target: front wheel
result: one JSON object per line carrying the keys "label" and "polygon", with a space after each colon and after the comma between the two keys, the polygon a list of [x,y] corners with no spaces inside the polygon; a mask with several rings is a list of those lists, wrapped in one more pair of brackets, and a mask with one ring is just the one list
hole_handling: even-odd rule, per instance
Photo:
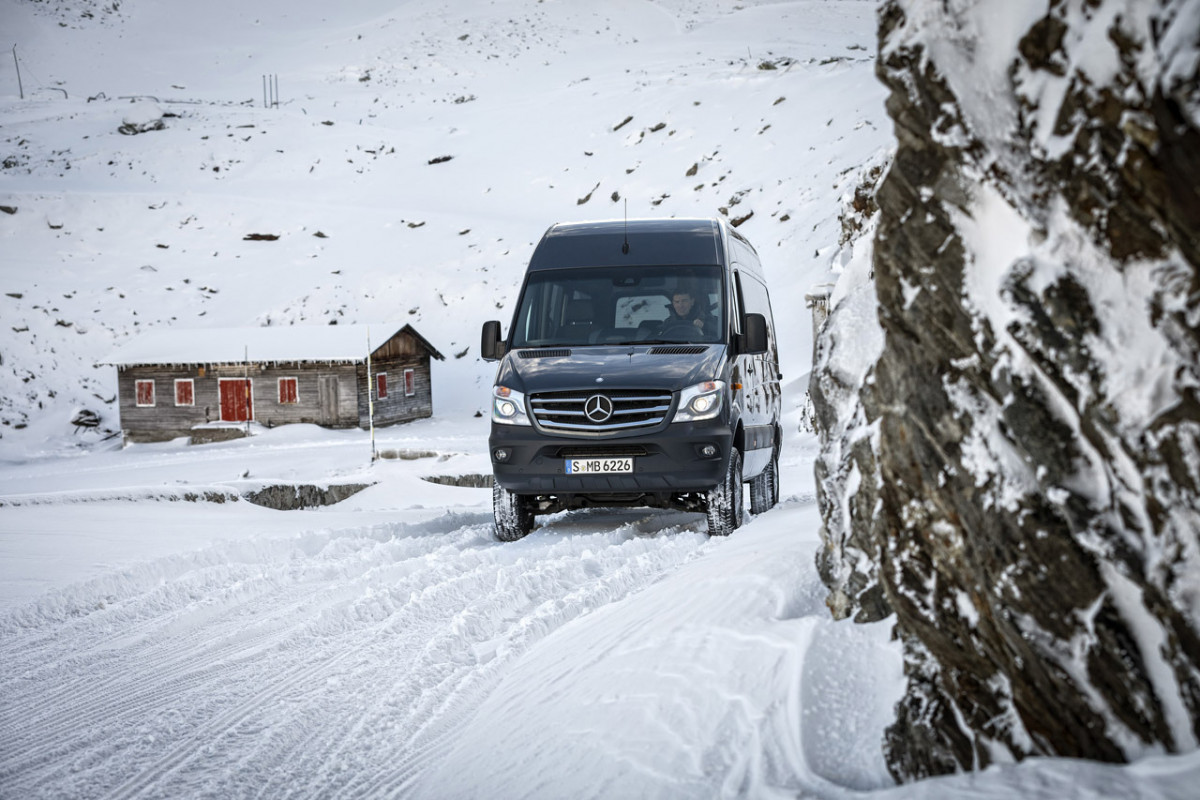
{"label": "front wheel", "polygon": [[493,503],[495,534],[498,541],[511,542],[523,538],[532,531],[534,524],[534,512],[530,498],[512,493],[494,482],[493,487]]}
{"label": "front wheel", "polygon": [[731,449],[727,471],[721,483],[707,493],[707,509],[708,531],[710,536],[727,536],[740,526],[743,512],[742,457],[740,451],[736,447]]}

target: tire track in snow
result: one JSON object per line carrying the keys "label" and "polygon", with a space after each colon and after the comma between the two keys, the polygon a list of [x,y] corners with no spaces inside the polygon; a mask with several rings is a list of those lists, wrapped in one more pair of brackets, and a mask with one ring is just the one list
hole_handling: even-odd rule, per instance
{"label": "tire track in snow", "polygon": [[[458,730],[507,667],[531,645],[572,618],[636,590],[693,554],[707,538],[693,534],[640,541],[632,531],[563,540],[553,536],[526,540],[520,547],[490,545],[479,554],[485,556],[459,579],[439,585],[434,592],[464,599],[461,612],[439,599],[423,613],[442,613],[435,637],[419,646],[415,655],[400,662],[389,686],[383,676],[378,683],[388,687],[373,698],[373,706],[340,732],[330,727],[327,743],[318,748],[328,762],[344,766],[326,773],[325,782],[311,784],[313,796],[388,796],[419,767],[444,738]],[[632,569],[597,570],[590,549],[612,563],[654,562],[648,571]],[[395,731],[395,742],[384,750],[386,758],[371,757],[372,739],[380,736],[372,731]],[[548,595],[538,590],[521,601],[527,577],[531,583],[550,581],[562,585],[560,593]],[[264,794],[286,791],[292,781],[282,776]],[[622,570],[638,576],[618,579],[625,588],[606,588]],[[278,763],[295,762],[294,754],[276,757]],[[673,553],[646,558],[660,550]],[[534,562],[527,550],[536,547]]]}
{"label": "tire track in snow", "polygon": [[479,515],[429,523],[302,535],[291,539],[217,545],[204,553],[143,564],[121,579],[99,579],[31,604],[0,621],[0,784],[22,796],[139,796],[295,793],[297,785],[311,796],[391,794],[405,786],[442,742],[469,721],[472,711],[515,659],[554,630],[583,614],[634,593],[693,556],[707,540],[692,524],[660,517],[644,531],[636,520],[601,533],[586,515],[565,518],[519,543],[501,546],[491,540],[490,525]]}
{"label": "tire track in snow", "polygon": [[[17,626],[6,620],[0,627],[5,633],[0,649],[1,670],[0,693],[6,698],[0,716],[0,781],[11,787],[15,776],[36,772],[35,765],[73,759],[76,755],[113,746],[139,751],[129,732],[166,711],[182,717],[184,726],[214,714],[213,706],[238,695],[218,685],[255,680],[257,662],[267,655],[281,666],[305,652],[294,644],[297,620],[337,599],[338,582],[354,574],[410,563],[440,549],[454,549],[458,541],[452,536],[397,538],[363,548],[343,545],[346,538],[363,538],[362,530],[324,535],[325,545],[298,548],[274,542],[260,549],[260,562],[247,565],[245,548],[218,546],[205,555],[203,569],[183,573],[175,582],[182,585],[164,603],[159,586],[144,595],[127,596],[107,613],[70,618],[62,624],[30,625],[38,611],[25,609]],[[151,564],[143,570],[149,574],[176,571],[176,564]],[[222,570],[211,565],[231,555],[241,561]],[[85,590],[72,589],[76,601],[89,606]],[[40,604],[50,607],[49,620],[56,615],[57,597]],[[115,634],[120,638],[100,647],[95,642]],[[242,583],[253,587],[244,591],[229,591]],[[247,582],[247,566],[258,576]],[[186,714],[172,707],[187,703]],[[154,742],[154,725],[146,735]]]}
{"label": "tire track in snow", "polygon": [[610,533],[573,536],[560,542],[551,534],[547,564],[556,564],[568,574],[591,573],[587,578],[565,584],[566,592],[531,604],[499,634],[503,642],[494,659],[466,670],[439,688],[441,693],[412,733],[412,738],[399,760],[371,778],[360,780],[344,788],[338,796],[392,796],[402,790],[472,715],[480,700],[499,680],[507,668],[528,649],[566,623],[586,613],[629,596],[690,559],[707,540],[707,536],[692,532],[646,539],[637,536],[629,525]]}

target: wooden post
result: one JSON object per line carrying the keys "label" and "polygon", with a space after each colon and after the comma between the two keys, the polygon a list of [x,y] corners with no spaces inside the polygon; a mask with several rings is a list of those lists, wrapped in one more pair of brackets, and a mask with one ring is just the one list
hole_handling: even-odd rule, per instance
{"label": "wooden post", "polygon": [[19,87],[20,99],[24,100],[23,89],[23,85],[21,79],[19,67],[19,62],[17,56],[17,46],[15,43],[12,50],[13,53],[14,63],[16,67],[16,71]]}
{"label": "wooden post", "polygon": [[249,424],[251,416],[251,399],[248,372],[249,363],[248,356],[248,345],[246,345],[244,351],[244,370],[243,391],[245,402],[246,415],[245,426],[246,437],[250,437],[250,426]]}
{"label": "wooden post", "polygon": [[279,104],[278,81],[278,74],[273,74],[269,75],[265,74],[262,76],[263,86],[263,90],[264,108],[277,108]]}

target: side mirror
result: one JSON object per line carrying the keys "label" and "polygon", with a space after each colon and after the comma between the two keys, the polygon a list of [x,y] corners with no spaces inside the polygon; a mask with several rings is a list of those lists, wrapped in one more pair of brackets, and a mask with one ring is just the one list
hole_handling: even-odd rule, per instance
{"label": "side mirror", "polygon": [[759,313],[747,313],[743,319],[743,330],[739,350],[742,354],[755,355],[765,353],[768,349],[768,334],[765,316]]}
{"label": "side mirror", "polygon": [[499,360],[505,353],[505,346],[501,339],[501,329],[499,321],[493,320],[484,323],[481,336],[481,355],[484,360],[491,361]]}

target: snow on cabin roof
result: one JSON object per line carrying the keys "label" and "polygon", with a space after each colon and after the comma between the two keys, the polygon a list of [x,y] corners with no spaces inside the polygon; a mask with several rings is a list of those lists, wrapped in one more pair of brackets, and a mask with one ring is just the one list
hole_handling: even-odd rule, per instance
{"label": "snow on cabin roof", "polygon": [[396,323],[377,324],[194,329],[164,329],[147,331],[114,351],[100,363],[121,367],[154,364],[215,364],[253,362],[366,362],[369,338],[373,352],[400,332],[408,332],[438,360],[444,357],[410,326]]}

